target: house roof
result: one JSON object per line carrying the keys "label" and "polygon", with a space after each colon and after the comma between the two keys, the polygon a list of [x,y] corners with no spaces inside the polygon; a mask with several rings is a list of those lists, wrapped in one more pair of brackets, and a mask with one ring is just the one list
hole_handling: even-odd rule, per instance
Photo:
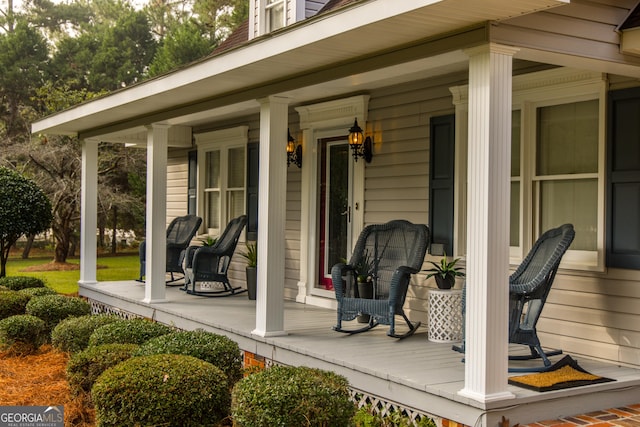
{"label": "house roof", "polygon": [[[564,4],[565,0],[417,0],[406,2],[394,0],[359,1],[353,2],[332,0],[333,13],[322,13],[277,32],[259,37],[235,46],[182,69],[115,92],[34,122],[31,129],[35,133],[63,134],[118,141],[117,134],[145,131],[144,126],[153,123],[194,126],[213,120],[258,111],[258,100],[267,96],[286,96],[301,102],[333,96],[355,90],[367,90],[366,83],[375,80],[389,83],[402,82],[410,72],[428,76],[425,70],[468,61],[459,48],[487,42],[486,22],[504,19]],[[447,34],[446,40],[437,36]]]}

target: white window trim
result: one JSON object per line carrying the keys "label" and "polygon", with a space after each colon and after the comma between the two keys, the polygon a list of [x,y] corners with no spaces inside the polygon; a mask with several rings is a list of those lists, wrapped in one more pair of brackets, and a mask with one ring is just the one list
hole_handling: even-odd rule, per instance
{"label": "white window trim", "polygon": [[[513,77],[513,110],[521,109],[521,150],[520,181],[527,183],[532,181],[535,165],[536,111],[539,107],[599,99],[598,171],[592,175],[598,179],[597,222],[597,251],[567,251],[561,264],[562,268],[592,271],[604,271],[606,203],[604,203],[606,166],[605,162],[606,140],[606,99],[607,83],[605,75],[601,73],[564,68],[557,68]],[[458,204],[455,214],[455,246],[460,254],[465,252],[466,202],[466,181],[467,177],[466,158],[468,115],[468,85],[450,88],[456,108],[456,165],[464,166],[457,169],[458,176],[456,181],[462,183],[456,190],[455,199]],[[531,248],[540,230],[535,230],[531,191],[531,185],[521,186],[520,199],[520,246],[510,248],[510,262],[514,265],[519,264],[526,254],[523,248]]]}
{"label": "white window trim", "polygon": [[[227,183],[228,176],[226,172],[227,170],[228,159],[227,154],[229,149],[241,147],[244,148],[245,165],[246,161],[248,138],[248,126],[239,126],[237,127],[197,134],[194,137],[198,153],[197,162],[198,166],[197,179],[197,211],[199,216],[206,220],[206,214],[205,193],[204,189],[206,180],[206,171],[204,166],[206,162],[206,153],[215,150],[220,150],[221,154],[220,159],[220,166],[221,172],[220,181],[220,217],[219,219],[220,229],[207,229],[205,224],[205,233],[212,235],[218,235],[222,233],[224,226],[233,218],[227,218],[227,201],[226,192],[228,188]],[[245,169],[244,190],[244,206],[246,206],[246,200],[247,192],[246,171]]]}

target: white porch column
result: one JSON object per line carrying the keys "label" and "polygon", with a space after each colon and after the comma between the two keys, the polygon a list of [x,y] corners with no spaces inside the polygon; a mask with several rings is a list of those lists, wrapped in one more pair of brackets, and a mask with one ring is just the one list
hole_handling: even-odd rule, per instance
{"label": "white porch column", "polygon": [[145,296],[143,301],[148,303],[165,301],[166,286],[165,282],[166,262],[166,216],[167,166],[168,126],[155,124],[147,128],[147,172],[146,213],[146,260],[145,283]]}
{"label": "white porch column", "polygon": [[256,318],[256,329],[251,333],[261,336],[274,336],[287,334],[284,330],[284,286],[286,191],[287,170],[285,145],[288,121],[288,100],[284,98],[271,97],[261,100],[260,122],[259,177],[258,252]]}
{"label": "white porch column", "polygon": [[99,141],[95,140],[82,140],[81,200],[81,215],[80,248],[81,253],[80,260],[80,275],[79,284],[93,284],[97,283],[96,275],[97,257],[97,239],[96,235],[97,225],[97,192],[98,147]]}
{"label": "white porch column", "polygon": [[491,44],[469,50],[469,91],[468,162],[467,263],[465,338],[465,387],[458,393],[475,400],[485,402],[514,396],[507,391],[508,369],[508,293],[509,259],[509,231],[512,83],[512,57],[515,52],[513,48]]}

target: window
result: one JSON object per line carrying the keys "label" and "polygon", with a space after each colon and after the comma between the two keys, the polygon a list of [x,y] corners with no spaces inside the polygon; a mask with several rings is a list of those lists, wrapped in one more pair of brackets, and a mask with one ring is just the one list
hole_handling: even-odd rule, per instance
{"label": "window", "polygon": [[[605,229],[605,207],[604,202],[605,180],[605,137],[604,122],[606,83],[602,74],[559,68],[515,77],[513,81],[512,141],[510,221],[510,256],[512,264],[519,264],[539,235],[548,229],[570,222],[576,229],[576,237],[561,262],[565,268],[600,270],[604,269]],[[467,127],[468,87],[455,87],[451,89],[456,107],[457,130]],[[464,183],[466,170],[461,170],[456,178]],[[466,145],[466,134],[461,133],[461,144]],[[460,217],[458,224],[466,224],[466,218]]]}
{"label": "window", "polygon": [[[598,270],[603,267],[604,229],[604,209],[602,202],[604,195],[604,159],[603,155],[604,139],[602,114],[603,82],[601,78],[594,78],[591,84],[550,87],[538,91],[514,92],[514,110],[512,114],[511,214],[510,219],[511,262],[517,265],[540,233],[565,223],[572,223],[576,230],[576,236],[569,250],[562,260],[566,267]],[[525,81],[527,76],[520,76]]]}
{"label": "window", "polygon": [[230,220],[244,214],[246,201],[245,195],[247,128],[240,127],[227,130],[206,133],[196,135],[196,143],[198,147],[198,191],[199,196],[198,211],[203,220],[206,232],[210,235],[218,236]]}
{"label": "window", "polygon": [[285,26],[285,0],[266,0],[265,11],[265,16],[266,32],[274,31]]}

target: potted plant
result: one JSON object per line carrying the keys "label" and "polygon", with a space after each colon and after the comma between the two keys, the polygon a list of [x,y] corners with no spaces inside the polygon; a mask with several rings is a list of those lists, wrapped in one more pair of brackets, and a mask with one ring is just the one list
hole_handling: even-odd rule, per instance
{"label": "potted plant", "polygon": [[430,262],[434,267],[425,271],[429,272],[425,279],[432,277],[434,277],[437,285],[439,289],[450,289],[454,286],[456,277],[464,277],[465,275],[461,268],[457,267],[456,265],[460,258],[457,258],[449,262],[445,253],[443,258],[438,263],[431,261]]}
{"label": "potted plant", "polygon": [[254,242],[246,244],[247,250],[239,254],[247,260],[246,271],[247,288],[248,292],[248,297],[251,301],[256,299],[257,277],[257,244]]}
{"label": "potted plant", "polygon": [[[374,294],[373,289],[373,275],[375,266],[372,261],[367,249],[365,249],[358,263],[355,264],[355,271],[358,295],[361,298],[372,299]],[[370,319],[370,315],[366,314],[360,314],[356,320],[360,323],[368,323]]]}
{"label": "potted plant", "polygon": [[217,242],[217,237],[215,237],[207,235],[207,236],[204,237],[200,239],[200,241],[202,244],[202,246],[209,246],[207,247],[215,246],[215,245]]}

